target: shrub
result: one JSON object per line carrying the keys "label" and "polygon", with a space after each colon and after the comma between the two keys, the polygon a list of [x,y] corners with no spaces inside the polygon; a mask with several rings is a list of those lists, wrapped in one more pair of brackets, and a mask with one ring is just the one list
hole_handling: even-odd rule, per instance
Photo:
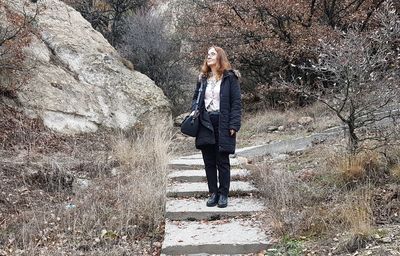
{"label": "shrub", "polygon": [[286,86],[275,84],[273,85],[262,85],[258,86],[250,92],[245,93],[244,98],[243,96],[244,108],[248,111],[257,111],[265,109],[269,109],[286,110],[290,108],[301,106],[305,106],[310,104],[316,99],[308,98],[303,94],[294,88]]}
{"label": "shrub", "polygon": [[[357,166],[350,170],[347,165],[342,174],[336,167],[342,166],[342,162],[333,151],[320,145],[306,153],[314,161],[323,162],[328,158],[333,160],[325,166],[321,166],[320,170],[316,169],[310,171],[312,175],[304,179],[304,172],[296,170],[287,170],[292,159],[288,158],[284,162],[263,163],[253,170],[254,179],[267,206],[266,215],[266,221],[277,235],[299,238],[300,236],[329,235],[346,230],[350,235],[368,239],[374,231],[375,220],[379,219],[379,206],[374,204],[383,203],[377,199],[385,198],[376,186],[387,183],[387,162],[381,154],[371,152],[358,157],[352,166]],[[393,193],[388,193],[393,199],[389,202],[392,206],[383,211],[387,211],[390,218],[395,218],[396,192],[393,188]],[[310,165],[306,157],[304,165]],[[331,162],[341,162],[333,166]],[[294,156],[297,162],[299,157]],[[308,166],[306,171],[310,172]],[[341,158],[347,161],[348,158]]]}
{"label": "shrub", "polygon": [[319,57],[312,51],[318,44],[320,39],[331,40],[339,36],[334,29],[336,28],[345,32],[351,24],[363,23],[363,29],[369,28],[372,22],[370,18],[381,5],[383,1],[361,0],[356,2],[348,0],[338,1],[333,0],[323,1],[294,1],[290,0],[278,1],[261,1],[241,0],[229,1],[195,0],[188,3],[188,9],[183,12],[180,29],[192,45],[193,57],[197,63],[199,54],[212,44],[216,43],[226,49],[235,66],[242,71],[244,79],[243,90],[250,93],[256,92],[255,88],[261,84],[271,83],[274,79],[281,78],[286,81],[290,81],[294,77],[303,76],[302,79],[311,82],[315,79],[316,75],[312,74],[305,75],[301,70],[292,67],[292,64],[300,64]]}
{"label": "shrub", "polygon": [[308,93],[312,97],[316,98],[328,106],[346,126],[348,137],[348,151],[354,155],[366,144],[371,142],[384,144],[391,140],[396,139],[390,129],[378,129],[379,125],[390,126],[396,126],[396,122],[391,120],[400,117],[397,108],[400,96],[400,75],[397,68],[400,64],[398,57],[400,33],[399,15],[389,0],[383,5],[383,9],[374,16],[378,27],[366,33],[359,27],[349,28],[339,40],[322,40],[319,47],[315,51],[318,56],[318,61],[308,63],[300,67],[308,74],[319,74],[314,83],[304,83],[301,77],[297,78],[298,82]]}
{"label": "shrub", "polygon": [[340,157],[336,155],[331,163],[333,168],[337,173],[338,181],[347,185],[351,186],[358,182],[366,182],[377,183],[382,182],[386,177],[387,179],[389,173],[387,160],[383,155],[378,152],[374,151],[370,151],[366,152],[362,152],[355,155],[348,155],[346,154]]}
{"label": "shrub", "polygon": [[70,5],[82,14],[85,19],[91,23],[92,27],[101,33],[108,40],[111,45],[116,46],[120,41],[123,32],[122,29],[124,25],[123,18],[129,13],[131,13],[147,5],[148,1],[146,0],[62,0],[66,3]]}
{"label": "shrub", "polygon": [[190,75],[189,70],[180,53],[181,47],[181,42],[177,35],[170,33],[163,17],[151,12],[140,11],[126,18],[124,22],[125,25],[121,43],[118,48],[122,55],[132,62],[137,70],[149,76],[163,91],[171,103],[172,113],[175,116],[185,112],[190,105],[191,98],[184,88],[195,80]]}

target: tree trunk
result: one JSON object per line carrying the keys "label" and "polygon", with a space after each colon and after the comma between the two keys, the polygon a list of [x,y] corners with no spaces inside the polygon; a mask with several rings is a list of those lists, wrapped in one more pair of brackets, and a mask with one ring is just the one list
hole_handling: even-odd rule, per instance
{"label": "tree trunk", "polygon": [[355,126],[354,122],[349,122],[347,123],[349,130],[349,137],[348,148],[349,152],[354,156],[358,148],[358,144],[359,140],[355,132]]}

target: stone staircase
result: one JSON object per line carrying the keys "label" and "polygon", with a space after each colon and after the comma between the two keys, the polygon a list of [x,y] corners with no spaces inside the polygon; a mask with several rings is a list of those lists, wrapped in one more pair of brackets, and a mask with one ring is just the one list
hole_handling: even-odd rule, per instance
{"label": "stone staircase", "polygon": [[247,170],[239,168],[244,159],[231,158],[231,182],[230,195],[227,208],[206,207],[206,199],[208,195],[208,190],[203,163],[201,155],[193,155],[171,161],[170,165],[169,184],[167,192],[165,235],[161,255],[202,255],[215,254],[232,255],[257,253],[268,248],[270,244],[270,238],[259,222],[251,216],[263,210],[265,206],[256,198],[252,196],[257,190],[246,178],[249,174]]}

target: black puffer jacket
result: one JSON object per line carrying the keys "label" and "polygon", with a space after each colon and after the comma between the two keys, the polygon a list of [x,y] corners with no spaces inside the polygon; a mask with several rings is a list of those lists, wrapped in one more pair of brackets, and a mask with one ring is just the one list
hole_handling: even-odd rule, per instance
{"label": "black puffer jacket", "polygon": [[[218,147],[220,152],[224,152],[232,154],[235,152],[236,140],[236,133],[234,136],[230,136],[229,130],[232,129],[239,132],[241,124],[241,98],[240,85],[238,80],[239,76],[239,72],[232,70],[228,70],[224,72],[220,89],[220,107],[219,130],[219,143]],[[200,96],[199,106],[200,114],[200,124],[198,134],[197,133],[195,144],[197,149],[201,149],[205,145],[215,144],[215,140],[213,128],[209,117],[205,109],[204,99],[205,95],[205,91],[207,84],[207,77],[201,77],[198,82],[193,98],[192,110],[193,110],[197,97],[201,83],[203,83],[203,89]]]}

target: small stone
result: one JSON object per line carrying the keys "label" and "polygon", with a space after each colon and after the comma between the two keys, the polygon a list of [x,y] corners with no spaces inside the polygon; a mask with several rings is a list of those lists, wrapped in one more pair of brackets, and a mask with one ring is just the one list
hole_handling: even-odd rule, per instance
{"label": "small stone", "polygon": [[279,130],[278,129],[278,127],[276,126],[270,126],[267,128],[268,132],[271,132]]}
{"label": "small stone", "polygon": [[111,171],[111,175],[113,176],[117,176],[120,172],[117,168],[113,168]]}
{"label": "small stone", "polygon": [[153,245],[158,248],[161,248],[162,244],[159,242],[154,242]]}
{"label": "small stone", "polygon": [[65,207],[67,209],[71,209],[76,208],[76,205],[72,203],[68,203]]}
{"label": "small stone", "polygon": [[191,113],[189,112],[181,114],[174,119],[174,126],[175,126],[179,127],[185,118],[187,116]]}
{"label": "small stone", "polygon": [[76,180],[76,186],[80,189],[87,189],[89,187],[90,183],[90,181],[86,179],[78,178]]}
{"label": "small stone", "polygon": [[308,125],[314,121],[315,120],[311,117],[307,116],[306,117],[302,117],[298,120],[298,124],[303,125],[301,126],[305,126]]}
{"label": "small stone", "polygon": [[272,154],[273,160],[284,160],[288,158],[288,155],[286,154]]}
{"label": "small stone", "polygon": [[278,131],[282,131],[286,128],[283,126],[279,126],[278,129]]}
{"label": "small stone", "polygon": [[389,237],[385,237],[380,240],[384,243],[391,243],[392,241],[393,240]]}
{"label": "small stone", "polygon": [[102,229],[104,230],[101,230],[101,235],[102,239],[107,233],[107,230],[106,229]]}

